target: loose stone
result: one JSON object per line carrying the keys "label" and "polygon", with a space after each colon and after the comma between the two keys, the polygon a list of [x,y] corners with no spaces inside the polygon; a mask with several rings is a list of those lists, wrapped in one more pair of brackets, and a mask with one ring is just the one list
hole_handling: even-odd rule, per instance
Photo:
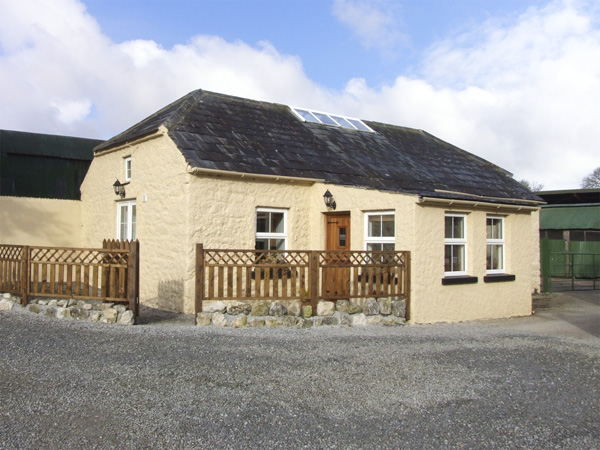
{"label": "loose stone", "polygon": [[[76,320],[86,320],[89,318],[90,312],[82,307],[72,307],[71,310],[71,317]],[[107,322],[110,323],[115,323],[113,322]]]}
{"label": "loose stone", "polygon": [[252,317],[249,317],[247,321],[247,326],[250,327],[261,327],[265,326],[265,320]]}
{"label": "loose stone", "polygon": [[269,315],[272,316],[280,317],[285,315],[287,311],[287,309],[282,303],[278,302],[273,302],[270,308],[269,309]]}
{"label": "loose stone", "polygon": [[377,315],[379,314],[379,304],[375,298],[368,298],[365,302],[363,308],[363,313],[368,316]]}
{"label": "loose stone", "polygon": [[[310,305],[306,305],[302,306],[302,317],[304,318],[308,318],[312,317],[312,306]],[[312,327],[312,324],[311,325]]]}
{"label": "loose stone", "polygon": [[364,313],[360,313],[353,316],[352,317],[352,324],[355,325],[365,325],[367,324],[366,319],[366,317]]}
{"label": "loose stone", "polygon": [[3,296],[2,300],[0,300],[0,310],[1,310],[5,311],[10,310],[13,308],[14,304],[12,301],[5,299],[7,298]]}
{"label": "loose stone", "polygon": [[338,300],[336,306],[336,310],[340,312],[351,314],[356,314],[362,312],[362,308],[358,305],[354,304],[347,300]]}
{"label": "loose stone", "polygon": [[391,300],[388,298],[381,298],[377,300],[377,301],[379,305],[379,313],[382,315],[390,315],[392,311],[391,308]]}
{"label": "loose stone", "polygon": [[58,307],[56,311],[56,317],[59,319],[66,319],[71,318],[71,310],[65,307]]}
{"label": "loose stone", "polygon": [[242,328],[246,326],[247,322],[247,317],[245,314],[241,314],[241,315],[237,317],[232,321],[231,326],[234,328]]}
{"label": "loose stone", "polygon": [[117,324],[129,326],[134,325],[135,321],[135,318],[132,310],[127,310],[118,314]]}
{"label": "loose stone", "polygon": [[268,316],[269,314],[269,307],[267,303],[263,301],[259,301],[252,304],[250,315],[253,316]]}
{"label": "loose stone", "polygon": [[90,314],[89,320],[92,322],[99,322],[102,316],[102,312],[100,311],[92,311]]}
{"label": "loose stone", "polygon": [[267,317],[265,320],[265,326],[270,327],[278,327],[282,325],[282,321],[280,318],[272,317]]}
{"label": "loose stone", "polygon": [[249,314],[252,308],[250,304],[238,301],[237,301],[230,303],[227,307],[227,313],[231,315],[235,315],[244,314],[246,315]]}
{"label": "loose stone", "polygon": [[406,301],[404,300],[395,300],[391,302],[392,308],[392,314],[398,317],[405,317],[406,313]]}
{"label": "loose stone", "polygon": [[297,318],[294,316],[287,315],[282,317],[282,322],[283,326],[288,327],[292,327],[296,326],[297,322]]}
{"label": "loose stone", "polygon": [[374,316],[368,316],[366,320],[367,324],[372,325],[378,325],[383,321],[383,317],[378,315]]}
{"label": "loose stone", "polygon": [[223,313],[217,312],[213,314],[212,322],[214,326],[228,327],[228,323],[227,319]]}
{"label": "loose stone", "polygon": [[197,314],[197,318],[196,322],[197,326],[208,326],[211,324],[212,316],[211,314],[203,312],[201,312]]}
{"label": "loose stone", "polygon": [[104,310],[102,313],[101,323],[111,324],[115,324],[117,319],[118,312],[113,308],[109,308],[111,309]]}
{"label": "loose stone", "polygon": [[223,314],[225,313],[227,308],[226,304],[222,301],[218,301],[211,304],[210,304],[204,308],[204,312],[211,313],[219,313]]}
{"label": "loose stone", "polygon": [[301,306],[299,301],[293,301],[288,304],[287,309],[287,314],[291,316],[295,316],[297,317],[301,316],[302,312]]}
{"label": "loose stone", "polygon": [[320,301],[317,305],[317,316],[332,316],[335,312],[335,303],[328,301]]}
{"label": "loose stone", "polygon": [[39,314],[41,310],[40,306],[35,304],[29,304],[27,307],[28,311],[37,314]]}

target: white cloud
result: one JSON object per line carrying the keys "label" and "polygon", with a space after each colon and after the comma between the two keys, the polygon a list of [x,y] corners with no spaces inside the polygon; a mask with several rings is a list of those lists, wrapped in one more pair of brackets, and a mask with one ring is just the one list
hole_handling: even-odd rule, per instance
{"label": "white cloud", "polygon": [[382,0],[334,0],[332,10],[334,16],[342,23],[351,29],[358,38],[362,45],[367,48],[374,48],[387,51],[391,50],[396,47],[404,45],[408,39],[406,35],[401,32],[395,19],[398,5],[393,2]]}
{"label": "white cloud", "polygon": [[[315,108],[422,129],[514,172],[516,177],[540,182],[552,189],[579,187],[580,179],[600,164],[598,144],[600,137],[600,37],[598,12],[576,3],[557,1],[542,9],[532,8],[511,24],[488,22],[473,31],[436,44],[425,54],[419,77],[398,76],[391,85],[372,87],[363,79],[349,79],[343,92],[330,91],[306,77],[300,58],[282,54],[266,41],[253,47],[241,41],[229,42],[214,36],[197,36],[168,50],[148,39],[116,43],[109,40],[78,0],[54,0],[51,6],[44,0],[0,0],[0,128],[107,138],[119,132],[190,91],[200,88],[246,97]],[[376,26],[364,26],[365,43],[369,34]],[[382,20],[375,14],[369,24]]]}

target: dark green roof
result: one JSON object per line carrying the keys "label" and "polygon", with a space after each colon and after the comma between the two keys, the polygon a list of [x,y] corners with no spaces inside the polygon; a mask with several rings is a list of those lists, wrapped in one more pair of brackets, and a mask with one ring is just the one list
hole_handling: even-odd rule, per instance
{"label": "dark green roof", "polygon": [[600,230],[600,204],[590,205],[553,206],[543,206],[540,215],[540,229],[545,230],[549,229],[562,230]]}
{"label": "dark green roof", "polygon": [[93,148],[104,141],[100,140],[14,131],[0,130],[0,195],[5,196],[69,199],[76,200],[80,198],[80,187],[93,157]]}
{"label": "dark green roof", "polygon": [[91,139],[76,137],[53,135],[16,131],[4,130],[0,130],[0,153],[7,154],[17,154],[43,156],[70,159],[86,160],[91,161],[93,157],[93,148],[103,142],[102,140]]}
{"label": "dark green roof", "polygon": [[511,177],[508,172],[489,162],[439,139],[424,131],[363,120],[375,133],[354,130],[301,121],[288,106],[245,99],[204,91],[197,89],[96,148],[97,152],[134,140],[154,132],[163,124],[191,167],[254,174],[321,179],[334,184],[369,188],[427,196],[473,200],[473,195],[500,198],[489,201],[498,203],[522,203],[542,200]]}

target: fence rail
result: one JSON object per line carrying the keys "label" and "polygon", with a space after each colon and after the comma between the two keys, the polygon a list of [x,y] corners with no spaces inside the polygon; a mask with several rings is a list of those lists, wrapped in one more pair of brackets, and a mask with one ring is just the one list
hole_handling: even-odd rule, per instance
{"label": "fence rail", "polygon": [[29,296],[44,297],[85,299],[127,303],[137,316],[139,312],[139,242],[105,241],[102,248],[83,248],[0,245],[0,291],[13,293],[21,296],[23,306],[27,305]]}
{"label": "fence rail", "polygon": [[196,313],[202,311],[202,301],[209,300],[296,300],[311,303],[315,312],[317,301],[321,299],[332,300],[350,298],[379,297],[405,297],[409,305],[410,279],[410,252],[404,251],[381,252],[351,251],[282,251],[205,249],[201,243],[196,246]]}

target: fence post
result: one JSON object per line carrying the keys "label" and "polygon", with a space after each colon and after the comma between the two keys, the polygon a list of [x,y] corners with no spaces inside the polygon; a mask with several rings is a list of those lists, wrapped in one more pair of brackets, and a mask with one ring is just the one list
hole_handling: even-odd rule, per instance
{"label": "fence post", "polygon": [[309,260],[308,274],[309,278],[309,298],[313,316],[317,313],[318,290],[319,282],[319,251],[310,251]]}
{"label": "fence post", "polygon": [[137,283],[138,264],[139,260],[138,256],[139,246],[139,242],[137,241],[131,243],[129,250],[128,273],[127,288],[127,296],[129,303],[129,308],[134,314],[134,323],[137,323],[137,318],[139,314],[139,309],[137,299],[139,294],[136,289]]}
{"label": "fence post", "polygon": [[405,255],[405,268],[404,266],[405,274],[405,319],[410,321],[411,289],[411,252],[406,250]]}
{"label": "fence post", "polygon": [[21,303],[24,308],[28,303],[28,297],[30,290],[30,246],[23,246],[22,251],[22,268],[21,273],[22,279],[21,284],[22,298]]}
{"label": "fence post", "polygon": [[202,312],[202,303],[204,298],[205,284],[205,275],[204,264],[205,258],[203,244],[196,244],[196,253],[195,276],[195,323],[197,323],[197,317],[199,312]]}
{"label": "fence post", "polygon": [[547,236],[542,238],[540,242],[540,256],[542,280],[542,292],[546,293],[550,292],[551,288],[551,262],[550,245],[550,241]]}

